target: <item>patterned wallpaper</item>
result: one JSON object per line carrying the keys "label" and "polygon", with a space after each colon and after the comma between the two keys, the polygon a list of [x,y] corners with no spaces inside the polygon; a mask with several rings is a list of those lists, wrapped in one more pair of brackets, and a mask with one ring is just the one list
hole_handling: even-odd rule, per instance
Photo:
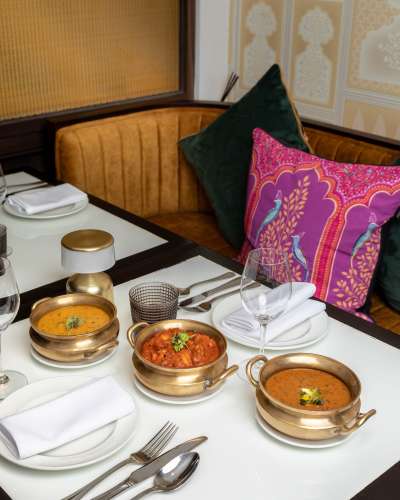
{"label": "patterned wallpaper", "polygon": [[236,100],[250,88],[275,61],[280,64],[290,93],[302,116],[400,140],[400,0],[231,0],[230,45],[230,68],[239,74],[240,80],[230,97]]}

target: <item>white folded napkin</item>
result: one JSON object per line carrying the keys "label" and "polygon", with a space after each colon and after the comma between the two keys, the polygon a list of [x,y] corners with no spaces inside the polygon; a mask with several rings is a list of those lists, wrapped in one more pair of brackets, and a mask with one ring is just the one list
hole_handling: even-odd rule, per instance
{"label": "white folded napkin", "polygon": [[17,458],[22,459],[53,449],[89,433],[131,413],[136,411],[133,399],[110,375],[87,383],[55,399],[30,409],[6,417],[0,420],[0,437],[9,449]]}
{"label": "white folded napkin", "polygon": [[67,183],[56,186],[32,190],[11,195],[7,198],[6,203],[11,207],[23,214],[31,215],[43,212],[49,210],[63,207],[87,200],[87,195],[75,187]]}
{"label": "white folded napkin", "polygon": [[[268,325],[267,334],[267,341],[269,342],[277,338],[290,329],[298,325],[304,321],[318,314],[326,309],[325,303],[309,299],[314,295],[316,288],[312,283],[293,282],[292,294],[285,309],[284,313],[271,321]],[[258,321],[242,307],[226,316],[222,322],[223,327],[229,330],[236,335],[259,339],[260,329]],[[277,301],[281,300],[280,294],[277,294]]]}

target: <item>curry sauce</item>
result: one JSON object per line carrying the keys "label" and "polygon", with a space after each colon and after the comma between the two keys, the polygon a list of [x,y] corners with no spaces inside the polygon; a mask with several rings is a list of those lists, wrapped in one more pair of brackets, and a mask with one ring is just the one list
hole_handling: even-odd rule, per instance
{"label": "curry sauce", "polygon": [[193,331],[184,331],[177,328],[174,328],[159,332],[153,335],[143,343],[141,351],[142,356],[147,360],[158,365],[169,368],[190,368],[204,365],[216,360],[220,355],[220,351],[216,341],[212,338],[204,333]]}
{"label": "curry sauce", "polygon": [[89,305],[74,305],[61,307],[46,313],[38,320],[37,327],[41,332],[51,335],[60,335],[64,336],[73,335],[78,335],[90,333],[104,327],[110,320],[110,316],[100,307]]}
{"label": "curry sauce", "polygon": [[349,389],[345,383],[337,377],[332,374],[319,369],[305,368],[290,368],[275,373],[268,378],[265,384],[265,388],[268,394],[277,400],[288,406],[296,408],[316,411],[337,409],[346,406],[351,400],[351,394]]}

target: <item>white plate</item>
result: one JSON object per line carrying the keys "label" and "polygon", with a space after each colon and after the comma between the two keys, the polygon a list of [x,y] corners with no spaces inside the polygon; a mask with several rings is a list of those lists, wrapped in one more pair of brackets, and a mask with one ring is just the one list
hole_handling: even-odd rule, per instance
{"label": "white plate", "polygon": [[[133,435],[137,427],[138,415],[136,406],[136,412],[122,418],[69,443],[44,453],[21,460],[16,458],[0,439],[0,455],[11,462],[23,467],[40,470],[57,471],[78,468],[92,464],[105,459],[123,447]],[[67,377],[58,377],[39,381],[26,386],[7,397],[0,405],[0,418],[35,406],[60,396],[78,386],[88,382],[92,378],[81,376],[69,376]]]}
{"label": "white plate", "polygon": [[71,362],[61,362],[49,359],[43,356],[39,353],[31,346],[31,354],[34,359],[44,365],[56,368],[67,369],[80,369],[92,367],[102,363],[112,357],[116,350],[116,349],[112,350],[111,352],[107,352],[101,356],[92,360],[87,360]]}
{"label": "white plate", "polygon": [[207,391],[200,395],[189,396],[185,396],[177,397],[165,395],[158,393],[146,387],[134,376],[134,381],[135,385],[140,392],[150,398],[156,401],[168,404],[179,405],[184,405],[200,403],[205,401],[213,397],[217,394],[223,389],[224,383],[212,391]]}
{"label": "white plate", "polygon": [[8,204],[7,201],[2,205],[4,210],[9,214],[19,218],[32,219],[44,219],[42,220],[58,218],[68,216],[77,213],[81,211],[88,206],[89,200],[87,199],[80,202],[62,207],[30,215],[22,213],[18,211],[13,207]]}
{"label": "white plate", "polygon": [[315,449],[319,449],[328,448],[340,445],[349,439],[353,434],[353,433],[343,436],[338,436],[334,438],[319,441],[305,440],[300,439],[288,436],[280,432],[275,429],[262,419],[258,411],[256,409],[256,419],[261,428],[268,434],[274,438],[286,444],[297,447],[304,448]]}
{"label": "white plate", "polygon": [[[267,343],[266,350],[286,350],[299,349],[313,344],[323,339],[328,334],[328,317],[325,311],[305,321],[281,335],[274,341]],[[241,302],[240,295],[234,295],[223,300],[216,305],[212,312],[212,321],[215,327],[219,330],[229,339],[235,342],[248,347],[259,349],[259,344],[257,339],[243,335],[241,336],[237,335],[225,327],[223,323],[224,318],[228,315],[241,307]]]}

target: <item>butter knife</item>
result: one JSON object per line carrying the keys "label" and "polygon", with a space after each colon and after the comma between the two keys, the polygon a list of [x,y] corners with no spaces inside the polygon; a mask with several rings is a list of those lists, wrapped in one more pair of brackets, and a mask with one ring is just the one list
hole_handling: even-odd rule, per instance
{"label": "butter knife", "polygon": [[22,189],[18,189],[17,191],[9,192],[7,191],[6,199],[7,198],[13,195],[30,191],[33,191],[44,187],[48,187],[49,186],[48,183],[44,182],[33,186]]}
{"label": "butter knife", "polygon": [[24,183],[14,184],[7,184],[7,188],[10,189],[10,188],[12,189],[16,188],[17,189],[24,188],[41,184],[47,184],[47,182],[46,181],[38,180],[36,181],[28,182]]}
{"label": "butter knife", "polygon": [[202,293],[187,299],[179,303],[179,306],[187,306],[197,302],[200,302],[211,295],[218,293],[225,290],[233,287],[239,285],[241,281],[241,277],[240,276],[231,280],[224,284],[206,291],[202,292]]}
{"label": "butter knife", "polygon": [[91,499],[94,500],[108,500],[118,495],[124,491],[152,476],[160,470],[165,465],[174,458],[180,454],[191,450],[208,439],[206,436],[200,436],[186,441],[166,452],[147,464],[132,473],[123,481],[122,481],[112,488],[101,494]]}

